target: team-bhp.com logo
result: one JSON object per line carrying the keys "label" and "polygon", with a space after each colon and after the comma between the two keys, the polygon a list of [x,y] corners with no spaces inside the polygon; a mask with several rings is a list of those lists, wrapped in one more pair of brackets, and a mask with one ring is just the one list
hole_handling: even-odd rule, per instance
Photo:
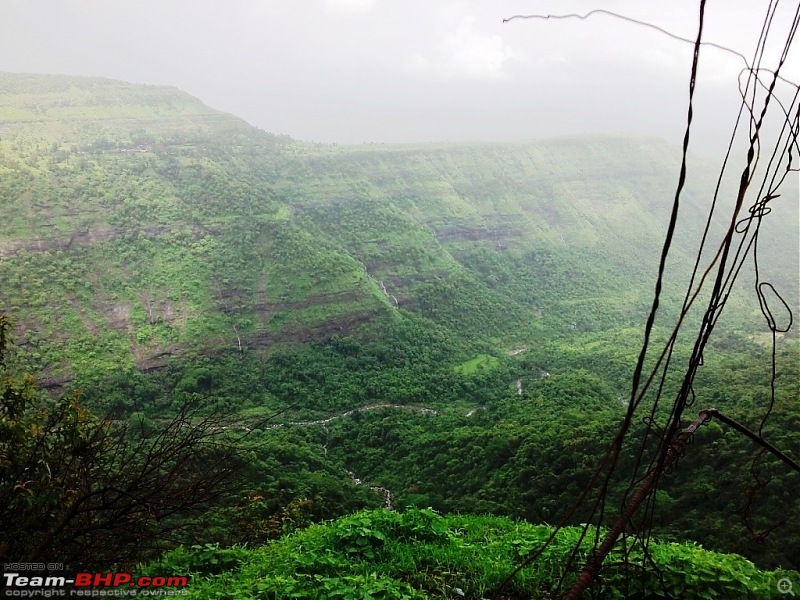
{"label": "team-bhp.com logo", "polygon": [[92,597],[153,596],[157,597],[168,596],[182,596],[188,594],[186,587],[189,579],[185,576],[143,576],[135,577],[130,573],[125,572],[103,573],[80,572],[73,577],[47,575],[43,576],[8,572],[3,574],[6,597],[31,598],[69,597],[74,596]]}

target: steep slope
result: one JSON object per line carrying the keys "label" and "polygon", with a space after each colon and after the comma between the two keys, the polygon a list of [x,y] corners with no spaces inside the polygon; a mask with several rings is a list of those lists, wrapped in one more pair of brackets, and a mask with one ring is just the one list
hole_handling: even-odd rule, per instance
{"label": "steep slope", "polygon": [[[406,320],[444,327],[455,343],[484,341],[506,349],[540,339],[641,322],[649,297],[677,168],[676,149],[656,140],[601,137],[511,144],[340,147],[302,144],[261,132],[174,89],[133,85],[108,80],[7,74],[0,77],[0,205],[4,218],[0,224],[2,303],[17,321],[19,339],[33,351],[28,355],[57,382],[87,372],[110,372],[125,364],[149,370],[184,352],[243,351],[346,334],[381,335],[364,324]],[[671,265],[684,266],[692,255],[690,239],[698,236],[714,170],[700,160],[687,190]],[[666,295],[677,298],[684,275],[669,284]],[[780,271],[782,277],[797,280],[791,259]]]}
{"label": "steep slope", "polygon": [[3,258],[4,302],[18,321],[22,338],[35,345],[45,339],[58,353],[42,352],[48,364],[69,363],[75,370],[111,368],[114,363],[134,361],[142,368],[159,365],[159,356],[190,345],[211,348],[236,344],[238,330],[265,343],[273,338],[303,339],[316,322],[331,326],[331,318],[341,316],[349,323],[365,319],[382,305],[353,259],[336,252],[293,220],[286,205],[276,200],[269,187],[276,174],[268,171],[281,140],[253,129],[239,120],[212,110],[176,90],[127,85],[109,81],[42,77],[4,76],[2,203],[5,216],[0,235]]}

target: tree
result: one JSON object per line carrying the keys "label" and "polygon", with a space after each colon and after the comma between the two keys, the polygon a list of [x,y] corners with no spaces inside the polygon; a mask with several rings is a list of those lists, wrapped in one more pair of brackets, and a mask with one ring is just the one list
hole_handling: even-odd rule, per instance
{"label": "tree", "polygon": [[60,562],[106,569],[114,565],[128,565],[150,557],[181,538],[187,517],[230,495],[237,487],[237,476],[244,459],[241,446],[231,439],[218,416],[201,416],[186,403],[171,420],[160,424],[151,434],[142,427],[96,417],[81,404],[77,392],[53,401],[37,388],[32,374],[9,374],[6,359],[11,322],[0,313],[0,533],[0,562]]}

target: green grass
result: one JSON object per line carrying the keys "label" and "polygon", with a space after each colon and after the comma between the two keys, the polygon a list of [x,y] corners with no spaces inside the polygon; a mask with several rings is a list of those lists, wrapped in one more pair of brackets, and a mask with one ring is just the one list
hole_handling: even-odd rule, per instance
{"label": "green grass", "polygon": [[486,370],[490,370],[499,364],[499,359],[493,356],[482,354],[480,354],[472,359],[454,367],[454,370],[458,373],[467,376]]}

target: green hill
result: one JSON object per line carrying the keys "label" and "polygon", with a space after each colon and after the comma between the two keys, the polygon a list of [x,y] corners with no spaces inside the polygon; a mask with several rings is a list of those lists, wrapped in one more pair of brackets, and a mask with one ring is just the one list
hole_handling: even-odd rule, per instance
{"label": "green hill", "polygon": [[[603,137],[510,144],[340,147],[303,144],[255,130],[242,121],[209,108],[177,89],[126,84],[109,80],[8,74],[0,76],[0,203],[4,217],[0,226],[2,300],[39,364],[54,381],[113,371],[123,364],[151,370],[188,351],[268,350],[277,344],[329,339],[331,335],[365,332],[365,325],[401,319],[438,324],[457,342],[487,341],[503,349],[548,337],[640,323],[648,302],[677,167],[675,149],[657,140]],[[684,265],[691,255],[689,240],[698,233],[714,171],[701,162],[686,194],[673,264]],[[789,257],[777,274],[790,284],[797,279],[796,257]],[[680,275],[668,289],[675,298],[686,275]],[[787,219],[776,240],[792,235]]]}
{"label": "green hill", "polygon": [[[257,130],[235,117],[214,110],[177,89],[74,77],[0,74],[0,304],[15,324],[11,369],[35,373],[55,393],[81,388],[88,405],[118,421],[141,416],[161,423],[189,398],[225,412],[262,445],[252,452],[256,483],[246,492],[270,499],[261,509],[272,516],[308,499],[313,519],[329,518],[382,500],[352,482],[355,473],[406,503],[446,511],[476,510],[551,522],[583,487],[625,409],[679,169],[679,150],[660,140],[609,136],[577,137],[514,143],[337,146],[303,143]],[[750,504],[752,446],[717,426],[708,430],[692,470],[661,490],[654,528],[664,535],[699,540],[717,550],[740,552],[764,567],[799,565],[800,479],[772,460],[749,521],[730,518]],[[772,410],[763,434],[791,455],[798,455],[797,329],[777,337],[777,378],[771,380],[771,339],[753,292],[752,264],[747,263],[709,347],[696,386],[697,408],[714,405],[755,427]],[[653,339],[666,341],[681,303],[716,181],[717,164],[692,156]],[[777,286],[795,312],[799,307],[798,229],[797,179],[773,203],[759,242],[761,274]],[[238,542],[226,516],[219,516],[200,541]],[[709,229],[708,261],[730,218],[720,211]],[[679,338],[672,365],[682,369],[691,348],[694,312],[687,337]],[[667,404],[681,379],[673,371],[662,383]],[[757,536],[786,515],[790,520],[765,543]],[[719,210],[731,205],[730,182],[724,181]],[[256,531],[247,541],[263,541],[270,532]]]}

